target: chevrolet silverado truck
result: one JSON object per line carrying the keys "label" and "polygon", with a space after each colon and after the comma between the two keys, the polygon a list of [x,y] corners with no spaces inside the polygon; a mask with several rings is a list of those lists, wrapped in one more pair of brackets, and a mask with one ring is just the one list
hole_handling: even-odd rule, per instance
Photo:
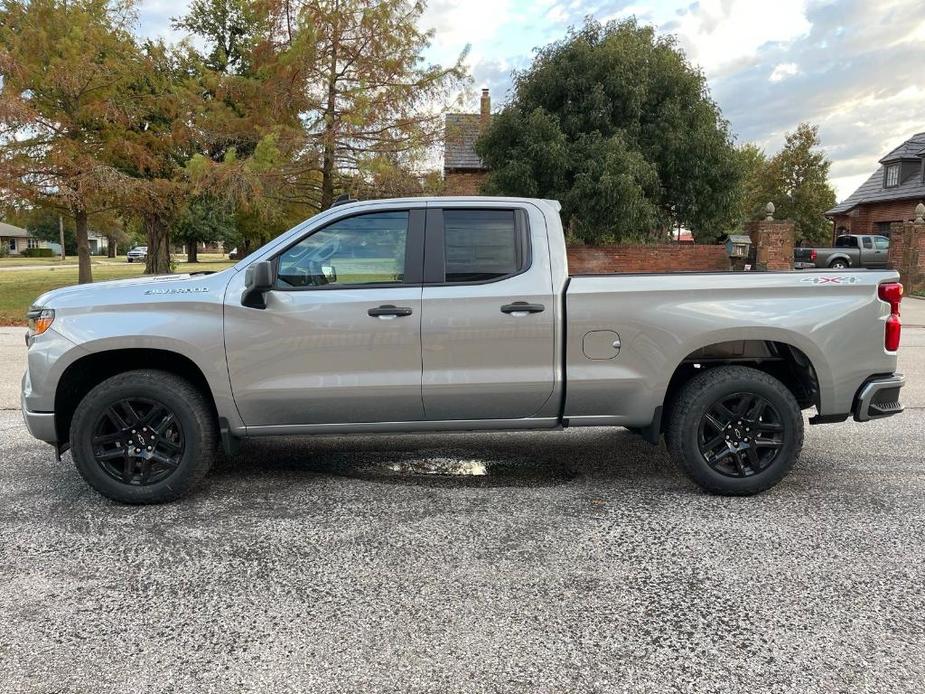
{"label": "chevrolet silverado truck", "polygon": [[837,238],[834,248],[819,248],[799,247],[794,250],[795,267],[799,269],[812,268],[827,268],[841,270],[851,268],[886,268],[889,264],[889,240],[886,236],[872,235],[842,235]]}
{"label": "chevrolet silverado truck", "polygon": [[28,368],[22,380],[22,412],[31,435],[56,447],[58,458],[69,448],[78,471],[100,494],[125,503],[151,503],[175,499],[198,485],[221,450],[232,455],[245,437],[449,431],[542,430],[595,426],[625,426],[657,445],[663,436],[674,459],[696,484],[714,494],[749,495],[771,488],[792,468],[802,448],[805,409],[816,409],[809,423],[863,421],[898,414],[903,375],[896,373],[902,288],[894,271],[570,275],[558,203],[530,198],[402,198],[338,205],[307,220],[222,272],[137,278],[61,288],[40,296],[29,311]]}

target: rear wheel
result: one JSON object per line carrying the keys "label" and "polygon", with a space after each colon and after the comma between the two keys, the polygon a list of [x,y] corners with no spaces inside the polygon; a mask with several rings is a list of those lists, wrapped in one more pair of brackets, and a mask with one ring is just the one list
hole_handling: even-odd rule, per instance
{"label": "rear wheel", "polygon": [[212,409],[202,393],[185,380],[167,372],[151,370],[137,370],[114,376],[93,388],[78,405],[70,429],[72,453],[78,471],[93,488],[108,498],[125,503],[155,503],[173,500],[191,491],[207,473],[215,456],[217,433]]}
{"label": "rear wheel", "polygon": [[847,261],[842,259],[836,259],[830,263],[829,267],[832,269],[836,269],[840,270],[844,269],[848,269],[849,265]]}
{"label": "rear wheel", "polygon": [[803,439],[803,418],[798,404],[791,392],[778,380],[756,369],[738,366],[727,366],[711,369],[693,378],[683,387],[672,408],[667,438],[670,451],[685,473],[702,488],[712,493],[727,495],[750,495],[766,490],[778,483],[792,468],[801,450]]}

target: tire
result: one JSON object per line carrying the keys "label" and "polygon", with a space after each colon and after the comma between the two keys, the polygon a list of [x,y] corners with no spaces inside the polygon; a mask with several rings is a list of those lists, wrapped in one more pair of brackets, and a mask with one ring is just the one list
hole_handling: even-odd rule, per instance
{"label": "tire", "polygon": [[215,459],[218,441],[217,427],[212,407],[203,394],[186,380],[168,372],[153,370],[135,370],[113,376],[93,388],[77,406],[70,428],[71,451],[77,470],[90,486],[107,498],[128,504],[145,504],[167,502],[187,494],[202,481]]}
{"label": "tire", "polygon": [[[756,494],[775,486],[792,468],[802,448],[804,428],[802,413],[794,396],[780,381],[757,369],[739,366],[724,366],[706,370],[686,383],[672,404],[666,437],[670,453],[690,479],[706,491],[718,495],[741,496]],[[726,413],[733,415],[727,427]]]}
{"label": "tire", "polygon": [[849,263],[844,260],[838,259],[831,262],[829,266],[830,269],[842,270],[847,269],[850,267]]}

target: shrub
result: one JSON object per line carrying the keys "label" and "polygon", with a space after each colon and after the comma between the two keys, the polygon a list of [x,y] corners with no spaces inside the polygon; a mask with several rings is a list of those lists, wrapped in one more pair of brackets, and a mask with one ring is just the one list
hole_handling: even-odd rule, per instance
{"label": "shrub", "polygon": [[54,256],[53,250],[50,248],[27,248],[20,253],[24,257],[32,257],[36,258],[40,257],[49,258]]}

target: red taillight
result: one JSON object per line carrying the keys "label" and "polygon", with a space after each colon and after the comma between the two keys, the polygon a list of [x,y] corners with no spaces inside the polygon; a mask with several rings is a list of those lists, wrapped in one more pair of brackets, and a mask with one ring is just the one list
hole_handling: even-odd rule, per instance
{"label": "red taillight", "polygon": [[810,256],[810,261],[815,262],[817,257],[817,253],[815,249],[811,249]]}
{"label": "red taillight", "polygon": [[897,315],[893,314],[888,317],[885,326],[885,331],[884,346],[887,351],[897,351],[899,347],[901,335],[901,318]]}
{"label": "red taillight", "polygon": [[897,351],[900,343],[901,332],[900,306],[903,293],[903,286],[899,283],[887,283],[879,285],[878,295],[881,300],[890,304],[891,314],[887,319],[885,325],[885,329],[884,346],[887,351]]}

